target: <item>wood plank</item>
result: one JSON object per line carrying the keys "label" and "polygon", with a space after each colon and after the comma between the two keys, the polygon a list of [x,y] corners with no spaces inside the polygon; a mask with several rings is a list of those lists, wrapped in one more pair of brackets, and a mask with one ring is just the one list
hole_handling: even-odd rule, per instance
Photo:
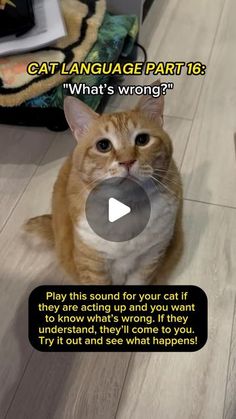
{"label": "wood plank", "polygon": [[64,158],[74,146],[74,140],[66,133],[57,135],[56,140],[52,145],[42,163],[27,187],[23,196],[20,200],[11,217],[0,235],[1,280],[0,285],[0,311],[1,321],[0,338],[3,343],[0,347],[0,380],[3,384],[0,394],[0,416],[4,417],[32,351],[27,336],[27,300],[31,290],[42,283],[61,282],[60,276],[55,274],[56,270],[53,255],[29,247],[22,237],[21,228],[22,223],[29,217],[49,211],[53,183]]}
{"label": "wood plank", "polygon": [[17,392],[16,396],[7,416],[8,419],[22,419],[34,417],[36,419],[46,418],[65,419],[77,418],[84,419],[114,419],[130,356],[130,353],[108,353],[52,354],[35,352],[29,366],[26,371],[23,381]]}
{"label": "wood plank", "polygon": [[[195,0],[161,0],[155,8],[156,18],[155,23],[146,23],[146,32],[153,30],[152,39],[147,49],[148,61],[160,62],[173,61],[183,61],[185,62],[200,61],[207,65],[208,63],[215,35],[218,28],[219,20],[225,0],[200,0],[196,2]],[[165,114],[171,116],[182,117],[188,119],[192,119],[195,113],[204,76],[188,76],[184,74],[180,76],[171,76],[161,77],[162,81],[174,82],[175,86],[174,90],[167,92]],[[120,109],[127,108],[134,105],[137,101],[137,97],[128,97],[116,95],[110,99],[110,105]],[[126,76],[124,84],[140,85],[152,83],[159,76]],[[148,20],[153,20],[153,16],[149,16]]]}
{"label": "wood plank", "polygon": [[0,201],[0,231],[3,226],[7,218],[29,182],[37,167],[55,138],[55,134],[45,129],[40,129],[16,127],[5,126],[1,125],[0,128],[0,195],[2,198]]}
{"label": "wood plank", "polygon": [[223,205],[236,207],[236,196],[235,192],[236,184],[236,166],[234,140],[234,134],[236,130],[235,108],[236,98],[236,83],[235,76],[236,56],[232,51],[232,46],[236,41],[236,29],[234,17],[236,13],[236,2],[227,0],[218,34],[216,40],[212,58],[209,66],[200,101],[187,150],[184,160],[183,169],[186,178],[185,185],[185,197],[190,199]]}
{"label": "wood plank", "polygon": [[164,128],[169,135],[172,141],[174,149],[174,158],[176,162],[178,167],[180,167],[182,162],[186,146],[188,141],[191,128],[192,124],[192,122],[188,120],[172,117],[167,117],[167,115],[164,119]]}
{"label": "wood plank", "polygon": [[[221,419],[223,415],[224,401],[224,391],[226,383],[230,341],[234,306],[236,265],[234,256],[236,251],[236,235],[232,233],[236,230],[236,213],[234,209],[224,208],[192,202],[186,202],[184,214],[185,244],[185,251],[181,262],[167,283],[176,284],[188,284],[200,286],[207,293],[209,304],[209,335],[207,345],[197,353],[165,353],[135,354],[132,360],[124,387],[118,412],[117,419],[124,419],[131,418],[140,419],[144,417],[170,419],[175,418],[190,419]],[[218,230],[219,224],[221,228],[221,238],[219,241]]]}
{"label": "wood plank", "polygon": [[232,333],[230,349],[230,355],[228,371],[226,391],[225,392],[225,397],[224,414],[223,419],[235,419],[236,411],[236,400],[235,396],[236,392],[236,303],[235,305],[235,309],[233,326]]}

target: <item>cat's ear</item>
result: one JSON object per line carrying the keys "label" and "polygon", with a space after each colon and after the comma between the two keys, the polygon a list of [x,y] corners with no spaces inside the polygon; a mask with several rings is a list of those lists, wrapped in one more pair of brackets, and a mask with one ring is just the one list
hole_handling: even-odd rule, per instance
{"label": "cat's ear", "polygon": [[72,132],[76,140],[79,141],[80,137],[87,131],[89,126],[91,122],[98,118],[99,115],[81,101],[71,96],[67,96],[64,102],[64,108],[65,116]]}
{"label": "cat's ear", "polygon": [[[143,95],[138,103],[136,109],[140,111],[146,115],[147,117],[151,119],[158,120],[159,124],[163,127],[164,119],[163,121],[164,105],[164,96],[160,94],[160,97],[156,98],[150,95]],[[160,86],[161,82],[158,78],[151,86]]]}

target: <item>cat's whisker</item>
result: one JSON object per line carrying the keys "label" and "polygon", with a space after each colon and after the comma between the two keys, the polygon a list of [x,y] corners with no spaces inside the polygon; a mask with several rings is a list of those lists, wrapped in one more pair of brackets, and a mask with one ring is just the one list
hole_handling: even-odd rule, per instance
{"label": "cat's whisker", "polygon": [[164,184],[172,185],[174,186],[181,187],[181,185],[182,185],[180,181],[176,181],[171,179],[166,178],[164,179],[157,177],[159,176],[154,176],[155,178],[156,179]]}
{"label": "cat's whisker", "polygon": [[171,190],[164,184],[153,176],[150,177],[155,181],[153,182],[156,182],[164,188],[172,195],[174,195],[177,199],[181,199],[180,198],[175,192]]}
{"label": "cat's whisker", "polygon": [[142,167],[143,168],[148,168],[148,169],[152,170],[154,169],[150,166],[152,165],[147,164],[143,164]]}
{"label": "cat's whisker", "polygon": [[161,172],[154,170],[153,173],[158,174],[161,176],[163,176],[163,177],[167,175],[170,176],[174,177],[178,177],[178,176],[174,171],[173,173],[166,171]]}
{"label": "cat's whisker", "polygon": [[176,171],[172,168],[171,170],[170,166],[170,164],[168,168],[159,167],[155,167],[154,169],[162,171]]}
{"label": "cat's whisker", "polygon": [[142,164],[140,168],[141,173],[142,171],[148,174],[152,174],[153,172],[153,167],[152,169],[151,165],[147,164]]}
{"label": "cat's whisker", "polygon": [[155,178],[153,178],[154,182],[156,182],[170,193],[170,194],[178,199],[180,199],[180,198],[175,192],[170,189],[164,184],[162,182]]}
{"label": "cat's whisker", "polygon": [[139,174],[142,175],[146,175],[147,176],[152,175],[153,172],[149,171],[140,171]]}
{"label": "cat's whisker", "polygon": [[[181,183],[179,177],[176,173],[176,172],[172,170],[156,169],[152,169],[150,165],[145,165],[147,166],[143,166],[141,171],[140,172],[141,175],[146,176],[154,176],[162,178],[166,180],[170,183],[172,183],[178,186],[181,186]],[[148,170],[147,168],[148,166]]]}
{"label": "cat's whisker", "polygon": [[176,171],[175,170],[165,169],[159,169],[155,168],[154,170],[153,168],[153,172],[167,173],[174,174],[176,175]]}
{"label": "cat's whisker", "polygon": [[179,176],[175,173],[176,174],[172,173],[174,174],[168,172],[164,173],[165,172],[161,173],[157,171],[153,171],[152,173],[161,177],[166,178],[175,179],[179,179]]}
{"label": "cat's whisker", "polygon": [[[165,180],[171,184],[177,185],[180,186],[181,184],[180,179],[176,178],[177,179],[170,178],[166,176],[163,178],[159,179],[161,182],[161,179]],[[157,175],[156,177],[158,178],[159,176]]]}
{"label": "cat's whisker", "polygon": [[153,168],[153,171],[163,172],[170,173],[176,173],[176,171],[171,169],[167,169]]}

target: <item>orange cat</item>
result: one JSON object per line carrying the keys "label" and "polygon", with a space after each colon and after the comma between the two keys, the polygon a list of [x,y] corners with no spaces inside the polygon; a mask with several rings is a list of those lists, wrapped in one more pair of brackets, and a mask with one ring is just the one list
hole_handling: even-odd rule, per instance
{"label": "orange cat", "polygon": [[[164,97],[154,98],[150,96],[143,96],[135,109],[127,112],[99,115],[75,98],[69,97],[65,99],[65,114],[73,134],[78,143],[73,153],[68,158],[61,169],[53,191],[52,214],[34,218],[28,221],[25,226],[27,232],[40,236],[49,245],[54,246],[60,263],[66,272],[80,284],[147,284],[156,279],[172,263],[176,254],[176,244],[180,245],[181,237],[182,189],[180,176],[172,157],[172,144],[168,134],[162,129],[163,119]],[[89,226],[85,213],[85,206],[90,191],[102,180],[114,177],[130,177],[137,180],[143,187],[151,189],[151,216],[147,226],[142,233],[133,239],[125,242],[109,242],[96,235]]]}

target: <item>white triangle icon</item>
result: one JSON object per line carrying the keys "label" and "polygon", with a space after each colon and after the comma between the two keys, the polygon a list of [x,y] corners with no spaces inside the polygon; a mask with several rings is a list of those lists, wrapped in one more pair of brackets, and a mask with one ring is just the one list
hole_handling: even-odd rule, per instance
{"label": "white triangle icon", "polygon": [[109,201],[108,218],[110,223],[111,222],[112,223],[122,218],[128,214],[131,213],[131,208],[128,206],[117,200],[113,198],[110,198]]}

